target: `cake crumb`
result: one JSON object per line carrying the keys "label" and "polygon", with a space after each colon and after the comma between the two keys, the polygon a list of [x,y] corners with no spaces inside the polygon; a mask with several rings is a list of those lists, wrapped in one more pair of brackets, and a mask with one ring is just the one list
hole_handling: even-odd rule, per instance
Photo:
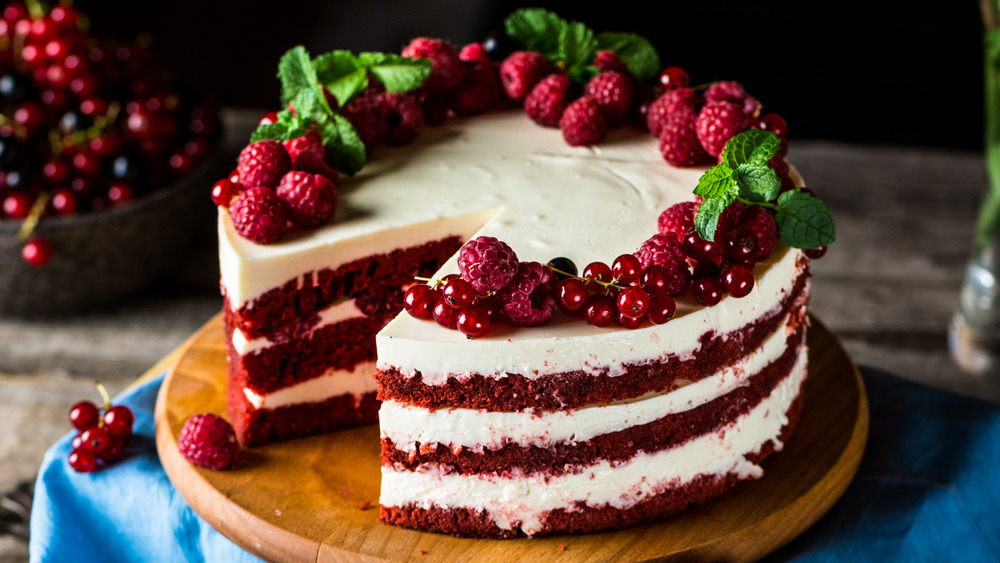
{"label": "cake crumb", "polygon": [[566,546],[564,544],[560,544],[559,546],[559,550],[562,551],[566,551]]}
{"label": "cake crumb", "polygon": [[371,503],[368,501],[363,501],[358,505],[358,509],[363,511],[366,510],[371,507]]}
{"label": "cake crumb", "polygon": [[423,556],[426,553],[425,550],[421,549],[419,551],[419,555]]}

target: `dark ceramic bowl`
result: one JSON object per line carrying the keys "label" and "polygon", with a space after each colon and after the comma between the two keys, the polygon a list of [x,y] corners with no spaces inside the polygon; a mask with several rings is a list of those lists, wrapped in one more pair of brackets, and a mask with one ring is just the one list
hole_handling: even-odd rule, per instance
{"label": "dark ceramic bowl", "polygon": [[139,289],[167,273],[189,252],[197,239],[213,229],[215,209],[210,198],[211,184],[231,170],[233,159],[219,150],[188,175],[129,204],[98,212],[92,212],[66,217],[46,217],[39,222],[34,232],[49,241],[53,248],[53,257],[43,268],[29,266],[21,257],[22,243],[17,237],[22,221],[0,220],[0,316],[47,316],[76,313],[98,308]]}

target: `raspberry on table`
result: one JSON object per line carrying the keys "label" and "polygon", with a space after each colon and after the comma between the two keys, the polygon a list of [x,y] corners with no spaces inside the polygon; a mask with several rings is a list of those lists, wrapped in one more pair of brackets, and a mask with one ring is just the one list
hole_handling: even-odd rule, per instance
{"label": "raspberry on table", "polygon": [[519,262],[516,255],[509,245],[493,237],[481,236],[466,243],[461,249],[458,256],[458,265],[462,278],[471,284],[476,293],[483,295],[496,292],[509,283],[518,270]]}
{"label": "raspberry on table", "polygon": [[559,125],[565,141],[572,146],[577,146],[594,144],[603,139],[607,131],[607,124],[602,110],[595,100],[589,96],[584,95],[569,104],[560,118]]}
{"label": "raspberry on table", "polygon": [[229,469],[235,466],[239,453],[239,447],[234,430],[228,421],[212,413],[194,415],[186,421],[178,437],[178,448],[183,457],[196,466],[216,470]]}
{"label": "raspberry on table", "polygon": [[561,116],[569,103],[568,96],[570,89],[569,78],[562,74],[554,73],[544,78],[535,85],[524,101],[525,112],[532,120],[540,125],[548,127],[558,127]]}
{"label": "raspberry on table", "polygon": [[412,143],[417,137],[425,125],[424,113],[418,99],[412,94],[393,92],[386,92],[378,95],[378,102],[381,106],[383,112],[382,117],[386,123],[384,138],[385,143],[394,146],[402,146]]}
{"label": "raspberry on table", "polygon": [[750,127],[751,123],[749,115],[739,106],[731,102],[721,100],[708,102],[700,111],[695,121],[695,127],[699,141],[708,153],[715,157],[719,157],[729,139]]}
{"label": "raspberry on table", "polygon": [[256,186],[243,191],[232,200],[229,210],[234,227],[239,234],[249,240],[262,244],[275,242],[284,236],[288,229],[289,214],[286,202],[273,189],[262,186]]}
{"label": "raspberry on table", "polygon": [[610,126],[620,125],[626,121],[633,100],[634,88],[631,78],[616,71],[606,71],[597,75],[586,84],[584,92],[595,100],[604,113],[606,122]]}
{"label": "raspberry on table", "polygon": [[401,52],[404,57],[426,59],[430,61],[432,66],[431,74],[423,84],[423,89],[430,94],[442,94],[457,86],[464,77],[466,70],[455,47],[444,40],[424,37],[414,38]]}
{"label": "raspberry on table", "polygon": [[292,168],[291,159],[287,151],[280,142],[273,140],[262,140],[248,144],[243,148],[238,158],[237,169],[241,184],[248,188],[259,186],[276,187],[282,176]]}
{"label": "raspberry on table", "polygon": [[670,164],[676,167],[691,167],[707,164],[713,161],[712,157],[704,148],[698,137],[696,127],[696,115],[692,112],[680,112],[668,118],[662,127],[659,137],[659,149],[664,159]]}
{"label": "raspberry on table", "polygon": [[[492,108],[500,99],[500,82],[492,62],[487,59],[485,61],[479,60],[463,61],[467,69],[466,75],[462,82],[448,94],[449,106],[457,115],[466,116],[477,115],[485,112]],[[484,51],[482,56],[486,56]]]}
{"label": "raspberry on table", "polygon": [[520,262],[517,270],[510,282],[496,293],[503,304],[503,310],[506,316],[516,323],[526,326],[535,326],[549,322],[557,304],[556,292],[557,279],[552,270],[537,262]]}
{"label": "raspberry on table", "polygon": [[291,220],[300,227],[309,228],[317,227],[325,223],[334,216],[337,204],[337,193],[335,185],[330,179],[323,175],[293,170],[288,173],[282,178],[276,191],[277,195],[286,201],[289,207]]}
{"label": "raspberry on table", "polygon": [[501,82],[507,97],[513,100],[522,100],[540,80],[552,72],[554,68],[547,58],[539,53],[528,51],[515,51],[502,61],[499,68]]}

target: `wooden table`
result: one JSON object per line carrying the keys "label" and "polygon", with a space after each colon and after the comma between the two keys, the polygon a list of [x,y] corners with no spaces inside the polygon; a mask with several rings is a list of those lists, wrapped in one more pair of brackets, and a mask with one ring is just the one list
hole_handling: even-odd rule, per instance
{"label": "wooden table", "polygon": [[[856,146],[793,139],[790,156],[812,188],[827,202],[837,221],[838,239],[824,258],[814,262],[812,311],[840,339],[857,364],[883,369],[900,377],[1000,403],[1000,379],[976,378],[959,371],[948,354],[947,328],[955,307],[971,243],[974,218],[986,184],[981,154],[908,147]],[[73,401],[83,398],[97,399],[90,380],[98,377],[116,393],[154,365],[212,317],[221,308],[214,240],[206,240],[174,277],[101,313],[63,319],[0,319],[0,415],[9,431],[0,443],[0,492],[32,477],[47,446],[70,429],[64,414]],[[244,141],[259,111],[227,111],[231,145]],[[27,551],[22,542],[0,536],[0,559]]]}

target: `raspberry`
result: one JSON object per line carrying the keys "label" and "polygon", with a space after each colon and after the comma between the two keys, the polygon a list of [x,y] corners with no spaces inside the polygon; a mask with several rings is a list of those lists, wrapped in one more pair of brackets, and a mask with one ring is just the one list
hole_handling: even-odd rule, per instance
{"label": "raspberry", "polygon": [[442,94],[457,86],[463,79],[466,71],[456,49],[451,45],[443,40],[423,37],[419,37],[412,40],[402,51],[404,57],[427,59],[431,61],[432,71],[422,87],[429,94]]}
{"label": "raspberry", "polygon": [[505,93],[511,100],[522,100],[540,80],[552,72],[553,68],[550,62],[540,53],[525,51],[516,51],[503,60],[499,68],[500,77]]}
{"label": "raspberry", "polygon": [[243,148],[238,158],[238,164],[237,168],[241,184],[248,188],[258,186],[275,187],[283,175],[291,169],[291,158],[280,142],[272,140],[262,140],[250,144]]}
{"label": "raspberry", "polygon": [[719,157],[729,139],[750,127],[751,123],[750,117],[736,104],[726,101],[713,101],[707,103],[698,114],[695,123],[695,127],[698,138],[705,150],[714,157]]}
{"label": "raspberry", "polygon": [[321,174],[336,182],[339,175],[338,171],[332,167],[326,162],[327,150],[323,144],[318,130],[311,129],[303,136],[281,142],[291,158],[292,170],[299,170],[315,174]]}
{"label": "raspberry", "polygon": [[296,225],[306,228],[315,228],[327,222],[335,214],[337,202],[337,193],[334,183],[328,178],[319,174],[313,174],[303,171],[291,171],[283,177],[276,191],[277,195],[288,203],[291,219]]}
{"label": "raspberry", "polygon": [[775,247],[778,234],[778,229],[776,221],[770,211],[763,207],[755,205],[749,205],[739,214],[739,224],[752,230],[757,237],[758,247],[754,260],[761,260],[767,257]]}
{"label": "raspberry", "polygon": [[787,161],[779,153],[772,157],[768,162],[768,166],[774,170],[781,182],[780,190],[783,191],[794,189],[795,185],[790,175],[790,169]]}
{"label": "raspberry", "polygon": [[369,152],[376,146],[382,142],[385,136],[387,127],[382,106],[378,98],[378,94],[372,91],[366,91],[357,96],[344,107],[341,113],[351,124]]}
{"label": "raspberry", "polygon": [[506,316],[516,323],[527,326],[535,326],[549,322],[557,303],[556,295],[557,279],[553,272],[538,262],[520,262],[517,270],[510,283],[501,288],[497,295],[503,304],[503,309]]}
{"label": "raspberry", "polygon": [[593,98],[604,113],[605,119],[609,126],[621,125],[627,118],[629,109],[633,100],[634,87],[631,79],[627,76],[615,71],[606,71],[599,74],[589,81],[585,87],[585,94]]}
{"label": "raspberry", "polygon": [[697,115],[699,100],[697,94],[689,88],[671,90],[663,94],[650,104],[646,116],[647,127],[652,135],[659,137],[668,118],[675,115],[689,113]]}
{"label": "raspberry", "polygon": [[183,457],[196,466],[215,470],[228,469],[235,466],[240,449],[233,429],[229,422],[215,414],[208,413],[193,416],[186,421],[178,437],[178,448]]}
{"label": "raspberry", "polygon": [[355,298],[355,304],[360,311],[368,317],[379,318],[393,317],[403,310],[404,292],[401,287],[390,285],[386,286],[373,286],[368,288]]}
{"label": "raspberry", "polygon": [[402,146],[412,143],[417,137],[425,125],[424,113],[417,98],[411,94],[386,92],[378,95],[378,102],[381,106],[382,119],[386,122],[384,142],[393,146]]}
{"label": "raspberry", "polygon": [[717,222],[717,226],[715,240],[720,241],[726,233],[738,227],[741,222],[741,215],[746,208],[745,204],[735,201],[727,206],[719,217]]}
{"label": "raspberry", "polygon": [[459,53],[459,59],[466,62],[481,62],[493,65],[493,62],[482,43],[471,43],[464,46]]}
{"label": "raspberry", "polygon": [[691,112],[681,112],[670,117],[663,125],[659,138],[659,148],[664,159],[670,164],[676,167],[690,167],[706,164],[712,161],[712,157],[705,150],[699,140],[696,129],[696,115]]}
{"label": "raspberry", "polygon": [[467,72],[462,82],[453,90],[449,94],[449,105],[456,114],[462,116],[478,115],[487,111],[500,101],[500,83],[492,62],[487,59],[485,62],[480,60],[465,61]]}
{"label": "raspberry", "polygon": [[559,124],[565,141],[572,146],[577,146],[597,143],[606,135],[607,127],[603,113],[596,101],[588,96],[582,96],[567,106],[560,119]]}
{"label": "raspberry", "polygon": [[740,107],[746,115],[757,115],[761,104],[756,98],[748,94],[741,83],[733,81],[723,81],[711,84],[706,90],[704,96],[706,102],[719,101],[725,101],[733,103]]}
{"label": "raspberry", "polygon": [[466,243],[459,252],[458,259],[459,270],[463,279],[470,282],[476,292],[481,295],[496,292],[509,283],[517,271],[519,263],[514,251],[505,243],[493,237],[481,236]]}
{"label": "raspberry", "polygon": [[695,218],[697,210],[697,203],[693,201],[685,201],[673,205],[662,212],[658,219],[658,231],[661,233],[673,233],[677,236],[678,240],[682,240],[684,236],[695,228]]}
{"label": "raspberry", "polygon": [[231,203],[229,209],[234,227],[240,235],[247,239],[258,243],[265,244],[277,241],[288,231],[289,214],[286,202],[273,189],[262,186],[257,186],[242,191]]}
{"label": "raspberry", "polygon": [[602,71],[614,71],[629,76],[630,74],[626,66],[615,52],[606,50],[601,50],[596,54],[593,65]]}
{"label": "raspberry", "polygon": [[667,281],[664,293],[671,295],[678,293],[684,289],[690,281],[691,276],[683,250],[677,236],[672,233],[659,233],[646,240],[634,254],[639,260],[643,269],[655,265],[662,266],[667,272]]}
{"label": "raspberry", "polygon": [[567,96],[570,89],[569,79],[563,74],[550,74],[535,85],[524,101],[525,111],[530,118],[540,125],[548,127],[558,127],[560,119],[569,102]]}

